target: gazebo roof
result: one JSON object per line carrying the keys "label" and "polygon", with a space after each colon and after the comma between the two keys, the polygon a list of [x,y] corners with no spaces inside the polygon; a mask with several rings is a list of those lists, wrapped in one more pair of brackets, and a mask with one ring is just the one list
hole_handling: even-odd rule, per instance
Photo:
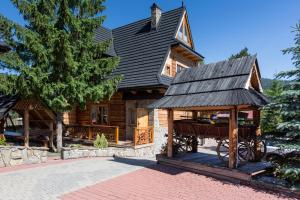
{"label": "gazebo roof", "polygon": [[225,106],[233,106],[244,105],[260,107],[268,103],[267,98],[261,93],[262,91],[260,80],[260,76],[256,56],[249,56],[232,60],[228,60],[210,64],[200,65],[199,67],[186,69],[179,72],[174,79],[171,85],[168,89],[164,97],[150,105],[151,108],[177,108],[200,107]]}
{"label": "gazebo roof", "polygon": [[12,107],[14,107],[17,102],[19,98],[17,96],[13,96],[5,95],[0,94],[0,120],[5,117],[6,117],[7,114]]}

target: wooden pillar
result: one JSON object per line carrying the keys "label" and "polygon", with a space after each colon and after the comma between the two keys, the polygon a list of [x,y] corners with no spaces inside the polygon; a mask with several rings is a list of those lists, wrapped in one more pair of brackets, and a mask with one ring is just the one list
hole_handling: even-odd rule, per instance
{"label": "wooden pillar", "polygon": [[229,168],[236,168],[237,166],[237,155],[238,137],[238,123],[237,118],[238,112],[236,107],[232,109],[231,109],[230,113],[229,126]]}
{"label": "wooden pillar", "polygon": [[192,118],[193,120],[197,120],[197,116],[198,112],[196,111],[192,111]]}
{"label": "wooden pillar", "polygon": [[115,143],[118,144],[119,138],[119,127],[116,127],[115,132]]}
{"label": "wooden pillar", "polygon": [[23,122],[24,122],[23,126],[24,130],[24,146],[29,147],[29,109],[25,109],[24,112],[24,118]]}
{"label": "wooden pillar", "polygon": [[57,150],[54,144],[54,133],[55,135],[54,128],[54,123],[53,122],[49,122],[50,136],[49,138],[50,148],[52,148],[52,149],[55,153]]}
{"label": "wooden pillar", "polygon": [[0,134],[4,134],[4,128],[5,122],[5,118],[4,118],[0,120]]}
{"label": "wooden pillar", "polygon": [[168,144],[167,149],[167,155],[168,157],[172,157],[173,155],[173,125],[174,111],[170,109],[169,108],[167,112],[168,122],[168,139],[167,146]]}
{"label": "wooden pillar", "polygon": [[256,109],[258,110],[253,110],[253,122],[256,127],[255,135],[256,137],[255,136],[254,149],[255,149],[254,156],[254,160],[256,161],[260,161],[261,155],[260,156],[261,151],[260,147],[256,139],[261,136],[260,118],[260,110]]}

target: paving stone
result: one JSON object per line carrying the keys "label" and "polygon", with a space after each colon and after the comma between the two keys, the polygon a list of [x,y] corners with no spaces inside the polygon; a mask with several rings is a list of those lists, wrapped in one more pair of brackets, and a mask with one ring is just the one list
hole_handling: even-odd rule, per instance
{"label": "paving stone", "polygon": [[[106,159],[102,158],[92,158],[90,159],[81,159],[77,160],[63,161],[59,164],[40,164],[41,168],[36,165],[24,165],[24,170],[1,172],[0,170],[0,200],[53,200],[57,199],[64,194],[89,186],[108,179],[134,171],[148,165],[153,164],[153,161],[146,162],[142,159],[132,159],[129,163],[111,158]],[[32,168],[28,168],[28,166],[32,166]]]}

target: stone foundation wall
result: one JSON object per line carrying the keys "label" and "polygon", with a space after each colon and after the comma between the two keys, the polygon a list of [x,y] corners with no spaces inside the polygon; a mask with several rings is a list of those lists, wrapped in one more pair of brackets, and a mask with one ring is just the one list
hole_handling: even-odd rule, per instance
{"label": "stone foundation wall", "polygon": [[47,161],[47,154],[48,148],[40,147],[29,147],[29,148],[22,146],[0,146],[0,167],[15,166],[15,165],[28,164],[33,164],[42,163]]}
{"label": "stone foundation wall", "polygon": [[148,144],[146,145],[140,145],[136,147],[109,147],[104,149],[100,149],[92,147],[76,148],[72,148],[66,147],[62,148],[61,155],[61,159],[65,160],[70,159],[82,158],[89,157],[110,157],[114,156],[121,157],[154,157],[154,145],[152,144]]}
{"label": "stone foundation wall", "polygon": [[168,130],[168,128],[162,127],[161,128],[158,114],[159,116],[159,111],[158,109],[154,109],[154,138],[155,150],[155,154],[160,154],[161,152],[162,146],[166,144],[167,142],[167,137],[166,137]]}

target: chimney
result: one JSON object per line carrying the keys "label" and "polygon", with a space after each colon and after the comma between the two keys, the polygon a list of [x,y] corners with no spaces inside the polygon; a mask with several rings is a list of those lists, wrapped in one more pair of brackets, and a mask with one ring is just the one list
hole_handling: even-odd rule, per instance
{"label": "chimney", "polygon": [[154,2],[153,5],[151,7],[151,29],[156,30],[157,30],[159,21],[161,17],[161,10]]}

